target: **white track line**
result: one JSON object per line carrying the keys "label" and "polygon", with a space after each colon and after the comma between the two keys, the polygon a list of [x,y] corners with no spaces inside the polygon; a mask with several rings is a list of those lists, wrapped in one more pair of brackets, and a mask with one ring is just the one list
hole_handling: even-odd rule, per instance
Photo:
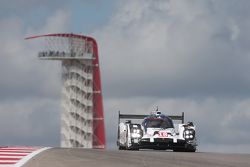
{"label": "white track line", "polygon": [[23,165],[29,160],[36,155],[46,150],[50,149],[50,147],[44,147],[46,148],[42,148],[37,150],[26,156],[15,164],[14,167],[21,167]]}

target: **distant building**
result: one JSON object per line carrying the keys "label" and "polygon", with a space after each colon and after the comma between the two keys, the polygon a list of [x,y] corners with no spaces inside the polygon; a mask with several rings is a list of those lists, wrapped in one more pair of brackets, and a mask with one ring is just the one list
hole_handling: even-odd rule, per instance
{"label": "distant building", "polygon": [[62,94],[63,96],[62,101],[63,111],[61,115],[61,147],[73,147],[96,148],[105,148],[105,132],[104,127],[103,106],[100,73],[97,44],[94,38],[73,34],[46,34],[48,35],[34,36],[25,39],[43,38],[46,42],[46,49],[38,53],[38,57],[43,60],[58,60],[62,61],[62,77],[63,83]]}

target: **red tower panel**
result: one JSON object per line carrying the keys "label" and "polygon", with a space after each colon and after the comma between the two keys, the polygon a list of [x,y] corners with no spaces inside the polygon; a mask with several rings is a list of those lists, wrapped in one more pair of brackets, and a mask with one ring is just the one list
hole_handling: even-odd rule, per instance
{"label": "red tower panel", "polygon": [[102,96],[101,77],[99,65],[99,60],[98,49],[96,41],[92,38],[89,39],[92,40],[93,44],[93,49],[95,58],[93,64],[95,65],[94,70],[94,74],[93,79],[94,83],[94,90],[96,93],[95,92],[93,97],[94,105],[94,120],[93,125],[94,133],[93,131],[94,136],[93,141],[93,147],[96,148],[105,148],[105,142],[106,144],[105,137],[104,119],[103,110],[103,101]]}

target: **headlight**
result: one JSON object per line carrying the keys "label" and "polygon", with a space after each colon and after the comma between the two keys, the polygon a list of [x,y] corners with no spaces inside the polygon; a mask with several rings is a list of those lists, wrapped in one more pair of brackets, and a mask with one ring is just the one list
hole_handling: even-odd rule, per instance
{"label": "headlight", "polygon": [[134,138],[141,138],[142,136],[142,130],[138,129],[132,129],[131,132],[131,137]]}
{"label": "headlight", "polygon": [[141,134],[136,133],[132,133],[131,136],[133,138],[140,138],[141,136]]}
{"label": "headlight", "polygon": [[140,133],[140,130],[138,129],[133,129],[133,133]]}
{"label": "headlight", "polygon": [[195,130],[193,129],[188,129],[186,130],[185,130],[183,135],[185,139],[189,140],[193,140],[195,137]]}

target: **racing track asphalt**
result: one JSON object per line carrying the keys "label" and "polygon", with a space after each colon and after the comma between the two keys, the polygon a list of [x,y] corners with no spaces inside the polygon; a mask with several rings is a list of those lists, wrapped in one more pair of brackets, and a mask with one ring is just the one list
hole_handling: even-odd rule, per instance
{"label": "racing track asphalt", "polygon": [[79,149],[54,148],[45,151],[34,157],[25,164],[24,167],[78,167],[82,166],[85,167],[148,167],[164,166],[169,167],[250,167],[250,154],[231,154],[209,153],[202,153],[198,152],[194,153],[182,153],[178,152],[158,151],[149,150],[131,151],[105,150]]}

